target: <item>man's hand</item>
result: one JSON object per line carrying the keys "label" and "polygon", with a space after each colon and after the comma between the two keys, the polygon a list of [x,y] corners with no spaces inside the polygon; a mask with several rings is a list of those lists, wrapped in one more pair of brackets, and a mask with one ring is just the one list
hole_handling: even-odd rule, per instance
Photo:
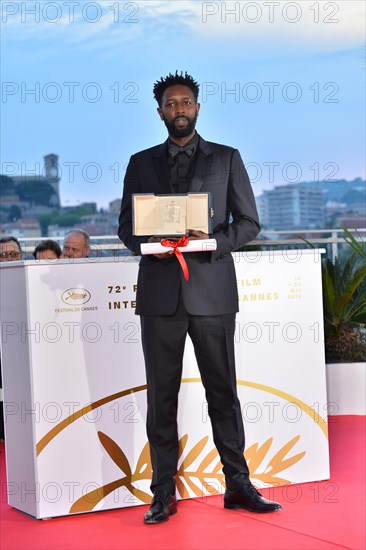
{"label": "man's hand", "polygon": [[[173,250],[170,250],[165,253],[159,254],[155,254],[154,256],[160,260],[169,258],[174,254]],[[152,237],[154,236],[150,237],[149,236],[148,243],[160,243],[163,239],[156,237]],[[178,240],[173,238],[169,240]]]}
{"label": "man's hand", "polygon": [[209,235],[201,231],[197,230],[189,230],[189,231],[188,235],[190,240],[197,240],[208,239],[210,238]]}
{"label": "man's hand", "polygon": [[[201,231],[197,230],[189,230],[188,235],[189,239],[191,240],[195,240],[210,239],[209,235]],[[174,253],[174,252],[175,251],[171,250],[165,253],[159,254],[155,254],[154,256],[160,260],[167,259],[171,257]],[[155,243],[160,242],[165,239],[163,239],[156,237],[151,236],[148,240],[149,243]],[[169,236],[169,240],[174,241],[178,241],[179,239],[180,238],[170,237]]]}

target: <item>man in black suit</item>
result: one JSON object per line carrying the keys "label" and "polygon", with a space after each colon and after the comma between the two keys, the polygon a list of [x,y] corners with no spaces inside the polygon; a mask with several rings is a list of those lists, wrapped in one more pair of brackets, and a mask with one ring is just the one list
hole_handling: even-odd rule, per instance
{"label": "man in black suit", "polygon": [[247,173],[238,151],[230,147],[206,141],[196,133],[195,127],[200,108],[198,100],[199,86],[190,75],[177,72],[155,82],[154,96],[158,103],[158,114],[167,127],[169,137],[165,143],[135,154],[131,158],[126,172],[119,224],[119,237],[131,251],[140,256],[141,243],[161,241],[153,236],[137,237],[132,234],[132,193],[172,194],[198,191],[211,193],[213,200],[213,230],[210,236],[198,230],[189,230],[189,239],[215,238],[217,242],[217,251],[188,253],[184,255],[189,271],[189,281],[185,280],[180,265],[172,252],[142,257],[139,270],[135,313],[141,316],[141,330],[147,380],[147,432],[150,445],[153,473],[151,489],[155,497],[144,519],[145,523],[158,523],[166,520],[177,511],[175,495],[175,476],[178,456],[177,407],[186,334],[191,337],[205,390],[215,443],[221,458],[226,484],[224,503],[225,508],[242,508],[256,512],[280,511],[281,506],[262,497],[250,482],[248,469],[244,456],[244,433],[240,405],[237,395],[234,350],[235,315],[238,310],[238,297],[235,270],[231,253],[256,237],[259,231],[259,222],[253,194]]}

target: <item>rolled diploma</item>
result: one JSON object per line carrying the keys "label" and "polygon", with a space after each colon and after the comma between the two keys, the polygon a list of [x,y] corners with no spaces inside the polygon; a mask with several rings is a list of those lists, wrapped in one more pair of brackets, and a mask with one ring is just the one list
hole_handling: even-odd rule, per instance
{"label": "rolled diploma", "polygon": [[[182,252],[208,252],[216,250],[217,246],[216,239],[200,239],[190,241],[187,246],[177,248]],[[142,243],[140,246],[142,255],[153,254],[161,254],[173,250],[172,247],[163,246],[159,243]]]}

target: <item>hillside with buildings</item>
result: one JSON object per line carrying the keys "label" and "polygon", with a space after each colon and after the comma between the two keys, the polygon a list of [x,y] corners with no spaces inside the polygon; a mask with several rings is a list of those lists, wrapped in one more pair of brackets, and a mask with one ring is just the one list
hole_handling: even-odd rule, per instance
{"label": "hillside with buildings", "polygon": [[366,181],[356,177],[353,181],[342,180],[326,182],[305,182],[283,185],[276,185],[272,190],[266,190],[256,199],[262,226],[265,230],[279,231],[309,229],[338,228],[342,225],[352,228],[365,228],[366,224],[365,218],[366,210]]}
{"label": "hillside with buildings", "polygon": [[[43,169],[38,162],[38,172],[21,175],[0,175],[0,236],[12,235],[20,239],[47,237],[58,239],[63,237],[67,231],[74,227],[82,228],[92,236],[117,235],[120,197],[110,201],[108,209],[98,209],[96,202],[91,202],[70,206],[62,206],[60,199],[60,189],[61,183],[59,173],[58,156],[54,154],[45,155]],[[273,189],[266,190],[256,199],[263,230],[277,231],[334,228],[344,225],[350,228],[365,228],[366,181],[359,178],[350,181],[345,180],[312,182],[305,182],[281,185],[275,185]]]}
{"label": "hillside with buildings", "polygon": [[38,162],[38,172],[18,176],[0,175],[0,236],[13,235],[19,239],[30,238],[50,237],[55,239],[64,237],[65,233],[75,227],[83,229],[91,236],[108,235],[115,235],[117,231],[117,225],[120,206],[120,198],[110,202],[108,210],[98,209],[96,202],[89,202],[71,206],[62,206],[60,199],[60,184],[58,156],[54,154],[45,155],[43,170]]}

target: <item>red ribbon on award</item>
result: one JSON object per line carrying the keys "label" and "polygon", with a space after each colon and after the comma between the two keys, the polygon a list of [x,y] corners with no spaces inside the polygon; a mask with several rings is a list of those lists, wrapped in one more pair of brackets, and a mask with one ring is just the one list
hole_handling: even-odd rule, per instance
{"label": "red ribbon on award", "polygon": [[162,240],[160,244],[163,246],[173,248],[173,251],[180,264],[183,271],[184,277],[187,282],[189,279],[189,273],[187,264],[182,253],[178,247],[182,247],[187,246],[189,242],[189,238],[183,235],[178,241],[174,241],[167,239]]}

